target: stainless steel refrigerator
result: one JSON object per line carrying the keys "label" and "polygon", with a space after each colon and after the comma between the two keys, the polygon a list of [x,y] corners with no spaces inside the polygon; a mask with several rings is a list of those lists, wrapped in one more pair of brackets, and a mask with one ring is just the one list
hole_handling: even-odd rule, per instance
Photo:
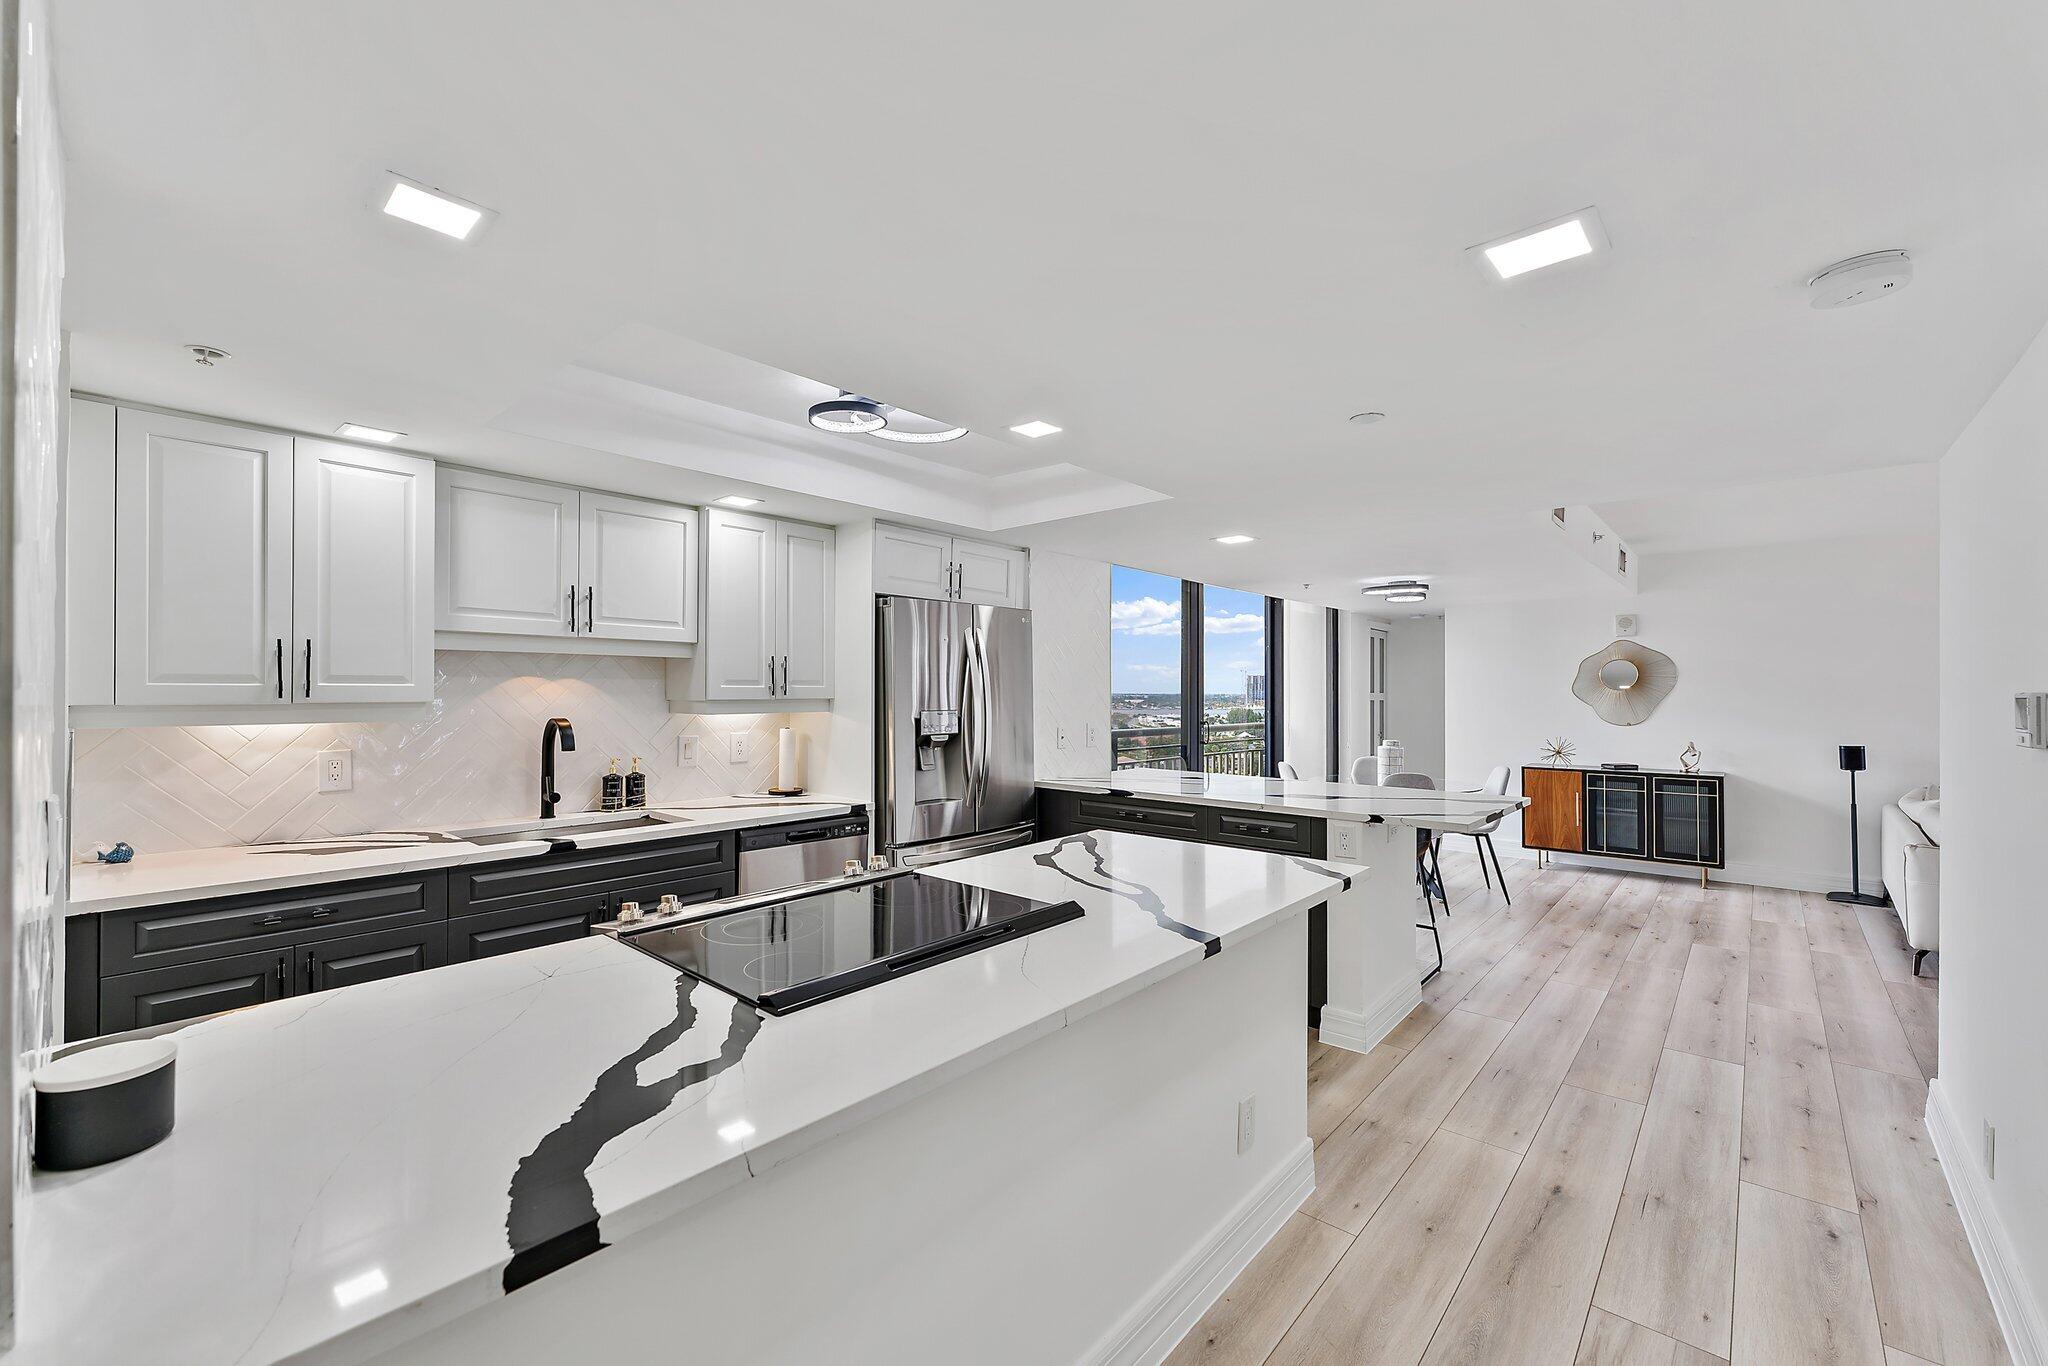
{"label": "stainless steel refrigerator", "polygon": [[877,757],[876,846],[903,867],[1029,842],[1035,830],[1031,632],[1030,611],[899,596],[877,598]]}

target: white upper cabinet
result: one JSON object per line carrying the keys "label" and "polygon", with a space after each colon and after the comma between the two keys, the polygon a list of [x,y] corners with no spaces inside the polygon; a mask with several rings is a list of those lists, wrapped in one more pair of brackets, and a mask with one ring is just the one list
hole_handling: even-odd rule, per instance
{"label": "white upper cabinet", "polygon": [[696,547],[697,512],[689,508],[587,491],[580,495],[580,545],[578,590],[583,596],[582,634],[599,638],[689,642],[697,640]]}
{"label": "white upper cabinet", "polygon": [[67,463],[66,513],[69,530],[66,540],[65,606],[67,659],[66,684],[68,705],[112,706],[114,702],[114,648],[116,448],[117,410],[113,404],[74,397],[70,402]]}
{"label": "white upper cabinet", "polygon": [[255,704],[284,701],[293,682],[287,643],[292,636],[293,439],[287,435],[122,408],[117,417],[115,548],[115,703],[122,705]]}
{"label": "white upper cabinet", "polygon": [[1028,553],[1022,549],[957,538],[952,541],[955,570],[955,597],[964,602],[996,606],[1023,607],[1028,605]]}
{"label": "white upper cabinet", "polygon": [[780,672],[777,696],[812,699],[834,696],[834,563],[837,537],[831,529],[796,523],[777,522],[774,535],[775,607],[775,638]]}
{"label": "white upper cabinet", "polygon": [[691,508],[443,466],[438,472],[438,548],[440,571],[435,622],[437,630],[571,640],[687,644],[697,640],[697,511]]}
{"label": "white upper cabinet", "polygon": [[931,598],[952,597],[953,569],[952,538],[942,533],[878,524],[875,528],[874,592]]}
{"label": "white upper cabinet", "polygon": [[775,694],[779,671],[775,600],[777,523],[770,519],[711,507],[704,513],[704,639],[695,668],[701,701],[765,700]]}
{"label": "white upper cabinet", "polygon": [[437,470],[437,547],[439,564],[435,626],[438,630],[569,637],[576,632],[583,603],[569,601],[577,583],[580,510],[578,490],[443,466]]}
{"label": "white upper cabinet", "polygon": [[878,524],[875,529],[874,591],[878,594],[894,594],[1011,607],[1028,607],[1028,551],[924,530]]}
{"label": "white upper cabinet", "polygon": [[302,438],[295,442],[293,575],[295,637],[291,648],[297,672],[297,700],[315,702],[415,702],[433,699],[433,616],[435,471],[432,461],[415,456]]}

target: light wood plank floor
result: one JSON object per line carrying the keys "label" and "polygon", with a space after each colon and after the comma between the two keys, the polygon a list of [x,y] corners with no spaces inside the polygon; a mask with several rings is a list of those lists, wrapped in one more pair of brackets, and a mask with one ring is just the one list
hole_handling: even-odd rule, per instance
{"label": "light wood plank floor", "polygon": [[1852,911],[1812,894],[1512,863],[1510,908],[1451,840],[1442,857],[1453,911],[1443,928],[1447,968],[1385,1045],[1362,1057],[1309,1040],[1309,1103],[1319,1188],[1172,1355],[1173,1366],[1309,1366],[1459,1362],[1546,1366],[1617,1362],[1719,1363],[1972,1366],[2009,1361],[1919,1113],[1935,1061],[1936,983],[1913,979],[1890,911]]}

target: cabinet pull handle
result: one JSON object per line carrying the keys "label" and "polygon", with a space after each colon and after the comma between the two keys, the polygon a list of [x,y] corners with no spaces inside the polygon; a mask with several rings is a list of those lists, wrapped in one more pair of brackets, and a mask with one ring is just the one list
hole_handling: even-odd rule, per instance
{"label": "cabinet pull handle", "polygon": [[284,646],[282,638],[277,638],[276,643],[277,695],[278,700],[284,700],[286,687],[284,656],[283,652]]}
{"label": "cabinet pull handle", "polygon": [[305,963],[305,974],[307,989],[312,989],[315,976],[316,957],[313,951],[309,949],[306,954]]}
{"label": "cabinet pull handle", "polygon": [[331,907],[320,906],[307,911],[295,913],[289,916],[281,912],[268,914],[257,919],[254,924],[258,926],[268,926],[284,924],[289,919],[302,919],[317,920],[329,917],[335,913]]}
{"label": "cabinet pull handle", "polygon": [[289,985],[288,970],[287,966],[289,955],[285,953],[280,953],[276,962],[276,971],[277,983],[280,995],[284,994]]}
{"label": "cabinet pull handle", "polygon": [[781,658],[781,695],[787,697],[789,693],[788,671],[788,657],[785,653]]}
{"label": "cabinet pull handle", "polygon": [[585,633],[594,634],[594,588],[586,585],[585,592]]}
{"label": "cabinet pull handle", "polygon": [[309,636],[305,643],[305,660],[304,697],[309,700],[311,693],[312,661],[313,641]]}
{"label": "cabinet pull handle", "polygon": [[569,586],[567,598],[568,610],[568,624],[572,634],[578,633],[576,609],[576,588],[573,584]]}
{"label": "cabinet pull handle", "polygon": [[776,695],[776,666],[775,657],[772,653],[767,656],[767,682],[770,696]]}

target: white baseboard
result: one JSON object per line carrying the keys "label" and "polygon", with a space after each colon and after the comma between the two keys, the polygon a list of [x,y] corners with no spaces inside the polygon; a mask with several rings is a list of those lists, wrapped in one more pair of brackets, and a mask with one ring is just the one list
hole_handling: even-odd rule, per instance
{"label": "white baseboard", "polygon": [[1305,1136],[1295,1154],[1246,1198],[1083,1358],[1096,1366],[1155,1366],[1164,1359],[1315,1189],[1313,1144]]}
{"label": "white baseboard", "polygon": [[1356,1052],[1367,1052],[1384,1040],[1421,1001],[1419,983],[1411,978],[1397,982],[1364,1012],[1351,1012],[1325,1003],[1320,1014],[1318,1037],[1321,1042]]}
{"label": "white baseboard", "polygon": [[1973,1150],[1960,1132],[1939,1078],[1930,1083],[1925,1119],[1937,1158],[1943,1168],[1971,1249],[1975,1257],[2015,1366],[2048,1366],[2048,1333],[2041,1307],[2021,1271],[2015,1251],[1987,1187],[1988,1182]]}

